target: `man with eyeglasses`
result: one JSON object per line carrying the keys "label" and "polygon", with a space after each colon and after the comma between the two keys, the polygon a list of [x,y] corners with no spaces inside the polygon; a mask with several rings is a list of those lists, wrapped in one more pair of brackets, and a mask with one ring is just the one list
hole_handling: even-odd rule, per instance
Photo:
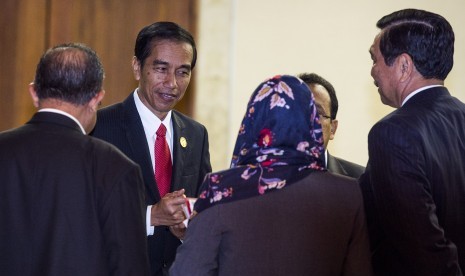
{"label": "man with eyeglasses", "polygon": [[327,147],[329,140],[333,140],[338,126],[338,121],[336,117],[338,109],[338,102],[334,87],[325,79],[314,73],[303,73],[297,76],[304,81],[310,88],[314,96],[315,102],[317,106],[317,110],[320,116],[320,122],[322,126],[325,151],[325,164],[328,171],[339,174],[355,178],[357,178],[365,171],[364,167],[346,160],[330,155],[327,149]]}

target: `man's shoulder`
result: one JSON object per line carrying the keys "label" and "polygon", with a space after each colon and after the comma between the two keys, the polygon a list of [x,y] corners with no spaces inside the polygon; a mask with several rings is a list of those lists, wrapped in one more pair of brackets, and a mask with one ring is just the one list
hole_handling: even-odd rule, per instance
{"label": "man's shoulder", "polygon": [[416,118],[419,114],[414,112],[414,110],[409,110],[400,108],[393,111],[381,119],[372,126],[369,132],[368,138],[369,142],[372,141],[380,141],[386,139],[386,137],[390,137],[395,136],[400,133],[405,134],[405,130],[411,130],[415,125]]}
{"label": "man's shoulder", "polygon": [[346,168],[350,168],[351,170],[356,171],[360,173],[357,177],[362,174],[365,170],[365,167],[350,161],[338,157],[334,157],[342,164],[342,166]]}
{"label": "man's shoulder", "polygon": [[181,113],[181,112],[176,110],[172,110],[172,119],[176,122],[180,122],[186,126],[189,127],[202,128],[202,129],[206,127],[204,125],[185,114]]}
{"label": "man's shoulder", "polygon": [[134,94],[130,93],[124,100],[119,102],[113,103],[98,110],[97,115],[101,117],[109,117],[114,116],[117,114],[123,114],[128,111],[134,110],[135,111],[137,110],[135,105]]}
{"label": "man's shoulder", "polygon": [[102,108],[98,110],[97,114],[97,118],[104,118],[116,116],[118,114],[123,114],[125,109],[126,109],[126,105],[125,102],[118,102]]}
{"label": "man's shoulder", "polygon": [[319,172],[313,172],[309,175],[295,183],[291,184],[280,192],[273,196],[275,202],[280,201],[287,201],[291,198],[298,204],[304,204],[301,202],[309,200],[314,202],[318,202],[317,198],[321,199],[326,197],[326,202],[331,205],[341,201],[342,199],[350,198],[350,200],[346,201],[347,207],[352,206],[359,205],[362,200],[362,196],[360,188],[356,179],[345,175],[333,173],[329,171],[323,171]]}
{"label": "man's shoulder", "polygon": [[134,101],[130,95],[127,99],[122,102],[115,103],[100,109],[97,113],[97,119],[95,127],[91,135],[98,137],[102,135],[102,132],[107,132],[120,131],[133,122],[139,118],[134,102]]}
{"label": "man's shoulder", "polygon": [[328,154],[328,158],[334,160],[328,160],[328,170],[331,172],[347,176],[354,178],[359,178],[361,174],[365,171],[365,167],[347,160],[334,156]]}
{"label": "man's shoulder", "polygon": [[91,136],[83,136],[90,141],[87,142],[92,146],[93,155],[97,158],[102,157],[102,159],[111,160],[111,164],[115,165],[117,163],[135,166],[137,166],[135,162],[128,158],[122,151],[112,144],[104,140]]}

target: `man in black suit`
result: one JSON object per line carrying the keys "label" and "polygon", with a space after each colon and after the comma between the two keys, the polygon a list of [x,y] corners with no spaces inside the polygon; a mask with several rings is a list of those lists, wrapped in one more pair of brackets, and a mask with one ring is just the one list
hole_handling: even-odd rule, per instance
{"label": "man in black suit", "polygon": [[97,108],[104,95],[102,85],[104,73],[103,68],[95,52],[83,44],[63,44],[48,50],[40,59],[34,81],[29,88],[34,104],[39,110],[26,125],[0,133],[0,193],[3,197],[0,201],[0,274],[8,275],[148,275],[149,269],[147,256],[144,221],[143,182],[139,166],[125,156],[114,146],[86,135],[95,125]]}
{"label": "man in black suit", "polygon": [[325,151],[326,169],[331,172],[355,178],[359,178],[361,174],[365,171],[364,167],[349,161],[333,156],[328,152],[327,147],[329,140],[333,140],[338,126],[338,121],[336,117],[338,109],[338,101],[335,90],[331,83],[322,77],[314,73],[303,73],[298,75],[310,88],[314,96],[318,113],[320,116],[320,122],[322,126]]}
{"label": "man in black suit", "polygon": [[[183,97],[190,81],[192,70],[195,66],[197,53],[194,40],[191,34],[173,22],[158,22],[143,28],[137,36],[133,61],[133,69],[135,77],[139,82],[138,88],[123,102],[104,108],[98,112],[98,119],[93,135],[114,144],[130,158],[141,166],[146,190],[148,250],[152,275],[165,275],[172,262],[185,231],[183,222],[185,218],[182,208],[186,201],[185,197],[197,197],[198,189],[206,173],[211,171],[207,130],[204,126],[179,112],[172,109]],[[162,125],[166,127],[166,141],[169,147],[172,163],[171,185],[167,194],[160,193],[155,176],[156,163],[161,161],[155,155],[154,147],[158,129]]]}
{"label": "man in black suit", "polygon": [[444,81],[453,66],[454,33],[450,24],[442,16],[422,10],[406,9],[382,17],[377,23],[380,30],[369,50],[373,61],[371,73],[383,103],[398,108],[373,126],[368,136],[369,160],[366,173],[361,177],[360,182],[364,196],[373,254],[373,264],[376,275],[462,275],[465,266],[465,105],[451,95],[444,85]]}

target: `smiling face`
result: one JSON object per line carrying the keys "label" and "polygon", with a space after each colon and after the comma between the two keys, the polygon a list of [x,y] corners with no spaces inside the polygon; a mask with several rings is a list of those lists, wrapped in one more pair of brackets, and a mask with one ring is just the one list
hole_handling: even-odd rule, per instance
{"label": "smiling face", "polygon": [[162,121],[168,112],[182,99],[189,84],[191,76],[191,64],[193,56],[193,50],[191,45],[185,42],[181,42],[170,40],[162,40],[153,43],[151,54],[147,57],[142,68],[140,61],[134,57],[133,62],[133,69],[135,78],[139,81],[139,95],[144,105]]}
{"label": "smiling face", "polygon": [[382,33],[381,33],[376,36],[372,45],[371,46],[369,51],[373,62],[371,70],[371,75],[374,80],[374,84],[378,87],[378,91],[380,95],[382,102],[387,105],[394,107],[399,107],[401,102],[397,94],[396,87],[398,83],[396,80],[397,74],[396,66],[397,60],[395,60],[393,65],[389,66],[386,64],[384,58],[381,53],[379,45]]}

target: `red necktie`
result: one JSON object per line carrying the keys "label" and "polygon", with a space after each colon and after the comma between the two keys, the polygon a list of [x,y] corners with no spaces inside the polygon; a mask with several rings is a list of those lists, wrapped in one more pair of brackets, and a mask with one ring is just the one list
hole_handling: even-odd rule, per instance
{"label": "red necktie", "polygon": [[162,197],[169,192],[171,183],[172,168],[171,157],[170,151],[165,137],[166,133],[166,128],[162,123],[156,133],[157,137],[155,143],[155,178],[158,188],[161,197]]}

